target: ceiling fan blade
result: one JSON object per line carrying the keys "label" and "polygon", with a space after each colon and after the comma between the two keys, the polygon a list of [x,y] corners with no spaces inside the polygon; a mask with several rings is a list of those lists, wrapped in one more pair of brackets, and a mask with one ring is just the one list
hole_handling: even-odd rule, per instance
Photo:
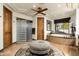
{"label": "ceiling fan blade", "polygon": [[39,12],[37,10],[31,9],[34,11]]}
{"label": "ceiling fan blade", "polygon": [[33,15],[41,14],[46,15],[45,13],[44,13],[37,13]]}
{"label": "ceiling fan blade", "polygon": [[46,15],[45,13],[41,13],[41,14]]}
{"label": "ceiling fan blade", "polygon": [[41,10],[41,12],[48,10],[46,7],[45,9]]}
{"label": "ceiling fan blade", "polygon": [[33,14],[36,15],[40,13],[35,13],[37,14]]}

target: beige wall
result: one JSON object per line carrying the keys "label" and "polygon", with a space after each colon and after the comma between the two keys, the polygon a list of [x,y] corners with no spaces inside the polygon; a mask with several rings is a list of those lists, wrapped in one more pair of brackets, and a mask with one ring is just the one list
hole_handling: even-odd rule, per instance
{"label": "beige wall", "polygon": [[1,15],[0,20],[0,50],[3,49],[3,4],[0,3],[0,17]]}
{"label": "beige wall", "polygon": [[[39,16],[34,16],[33,19],[33,28],[35,28],[35,36],[34,34],[32,35],[33,37],[31,38],[36,39],[37,39],[37,17]],[[51,32],[49,31],[47,31],[46,21],[49,20],[51,19],[49,19],[48,18],[44,16],[44,39],[47,39],[47,34]],[[52,21],[53,20],[51,20],[51,21]]]}
{"label": "beige wall", "polygon": [[[70,35],[71,33],[71,26],[73,22],[74,26],[76,25],[76,14],[74,10],[74,13],[71,15],[67,17],[71,17],[70,23],[69,23],[70,25],[69,28],[70,26],[69,31]],[[52,19],[52,23],[53,21],[52,26],[52,30],[55,31],[55,28],[54,19]],[[62,18],[61,16],[60,20]],[[64,18],[66,18],[65,16]]]}
{"label": "beige wall", "polygon": [[0,17],[1,15],[0,20],[0,50],[3,49],[3,5],[7,7],[8,9],[12,11],[12,41],[13,43],[17,41],[16,36],[16,17],[24,18],[24,19],[28,20],[32,20],[32,18],[26,15],[19,13],[14,12],[13,10],[6,5],[0,3]]}
{"label": "beige wall", "polygon": [[12,36],[13,34],[12,38],[13,36],[13,42],[16,42],[18,40],[16,39],[17,37],[16,33],[17,35],[16,28],[17,30],[16,23],[17,23],[16,20],[17,17],[22,18],[28,20],[32,20],[32,18],[23,14],[19,13],[13,12],[13,18],[12,25],[13,23],[12,28],[13,28],[12,32],[13,30]]}

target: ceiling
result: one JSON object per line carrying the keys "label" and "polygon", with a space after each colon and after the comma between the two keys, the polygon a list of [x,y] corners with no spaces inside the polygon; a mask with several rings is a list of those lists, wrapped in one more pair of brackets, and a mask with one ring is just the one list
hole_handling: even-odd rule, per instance
{"label": "ceiling", "polygon": [[36,9],[37,7],[48,8],[48,10],[43,13],[46,13],[46,16],[52,18],[56,18],[67,17],[73,14],[74,9],[79,7],[79,4],[75,3],[74,4],[70,3],[7,3],[7,5],[11,8],[16,12],[17,12],[30,16],[34,16],[34,15],[36,12],[31,9]]}

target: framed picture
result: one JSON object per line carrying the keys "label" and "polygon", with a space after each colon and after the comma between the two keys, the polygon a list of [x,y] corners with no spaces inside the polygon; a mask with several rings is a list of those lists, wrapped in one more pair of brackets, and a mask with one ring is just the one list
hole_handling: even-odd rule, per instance
{"label": "framed picture", "polygon": [[50,20],[47,20],[47,31],[51,31],[52,23]]}

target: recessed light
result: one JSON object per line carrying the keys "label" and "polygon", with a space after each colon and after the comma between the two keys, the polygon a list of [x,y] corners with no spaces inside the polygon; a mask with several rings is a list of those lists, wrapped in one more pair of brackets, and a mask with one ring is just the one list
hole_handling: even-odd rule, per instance
{"label": "recessed light", "polygon": [[37,5],[33,5],[34,9],[36,6]]}
{"label": "recessed light", "polygon": [[60,3],[59,5],[58,3],[57,7],[61,7]]}

